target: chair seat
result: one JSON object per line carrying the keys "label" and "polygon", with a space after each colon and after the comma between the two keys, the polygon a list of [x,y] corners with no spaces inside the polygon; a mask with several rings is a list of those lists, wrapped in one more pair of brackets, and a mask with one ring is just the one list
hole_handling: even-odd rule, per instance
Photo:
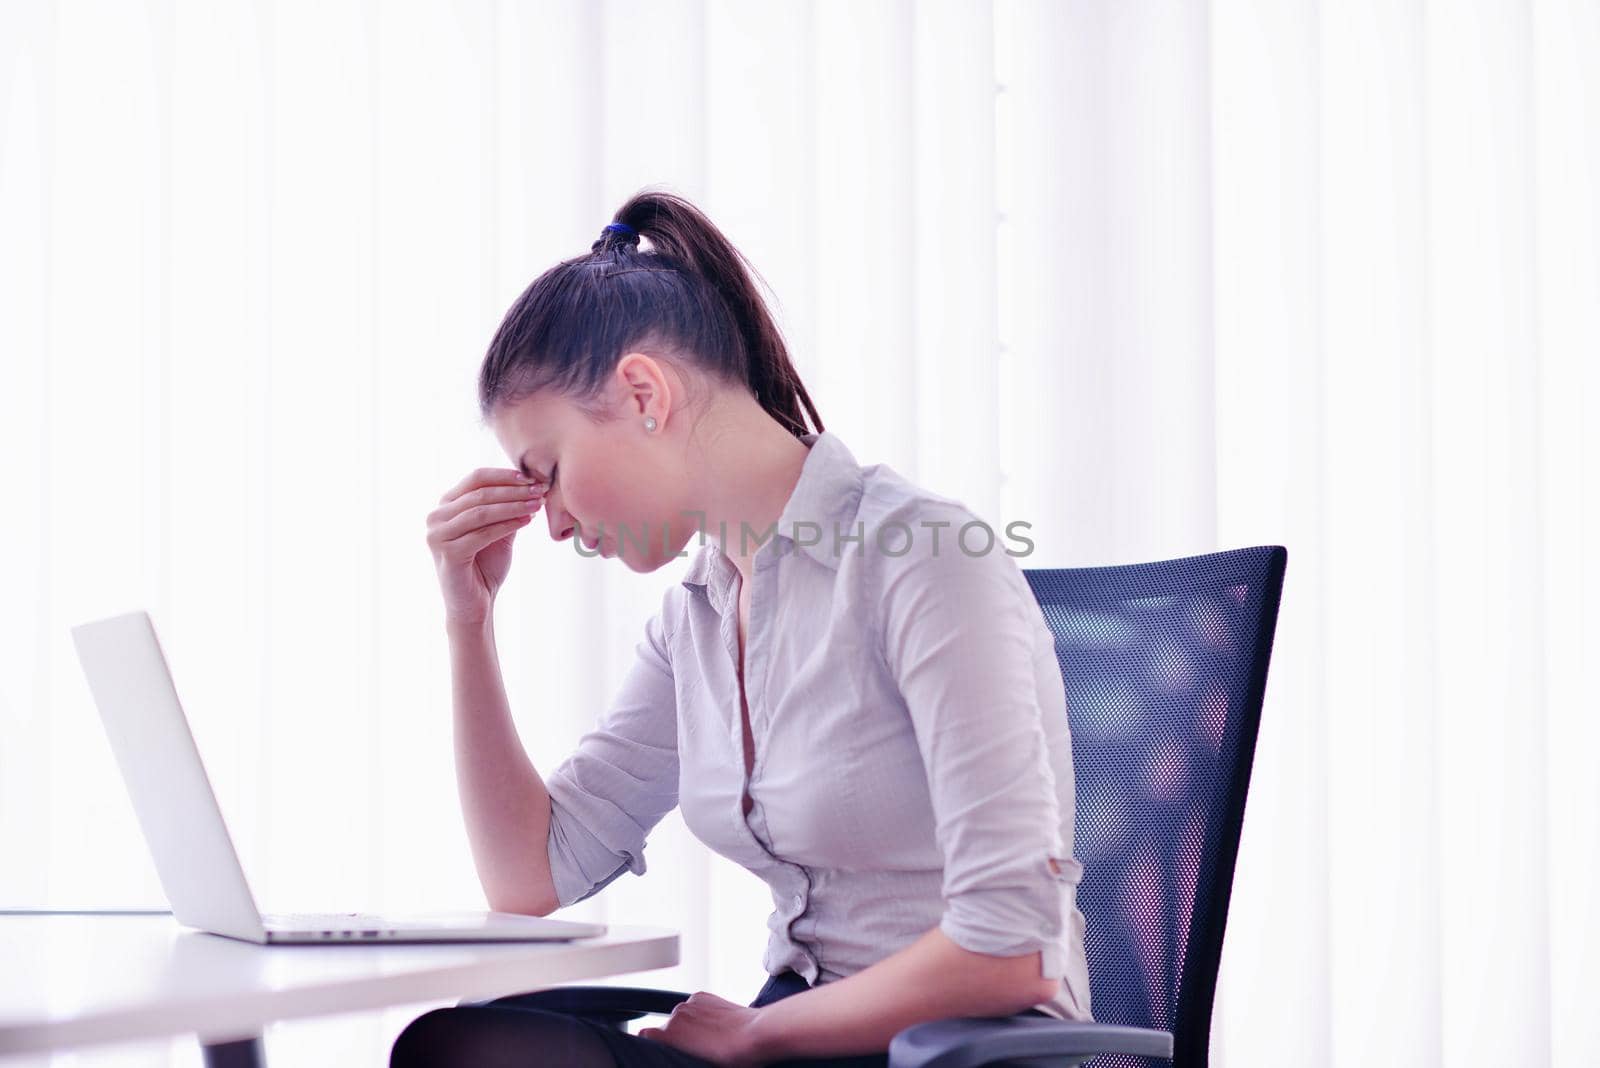
{"label": "chair seat", "polygon": [[1089,1022],[1023,1017],[941,1019],[913,1025],[895,1035],[889,1049],[889,1068],[971,1068],[1016,1064],[1048,1065],[1054,1068],[1080,1062],[1063,1058],[1085,1059],[1102,1054],[1126,1054],[1171,1058],[1174,1038],[1170,1032]]}

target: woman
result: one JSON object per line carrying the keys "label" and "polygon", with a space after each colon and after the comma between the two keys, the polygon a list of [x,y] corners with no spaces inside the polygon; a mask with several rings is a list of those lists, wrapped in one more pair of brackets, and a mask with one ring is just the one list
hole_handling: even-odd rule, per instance
{"label": "woman", "polygon": [[[1072,857],[1073,780],[1064,691],[1051,633],[1018,565],[961,503],[923,491],[883,464],[864,467],[821,422],[740,254],[691,203],[647,190],[627,202],[586,255],[548,270],[512,306],[490,346],[479,381],[481,411],[517,470],[477,470],[446,494],[428,522],[451,638],[458,775],[473,854],[491,908],[541,916],[594,895],[625,871],[644,875],[646,835],[676,805],[698,839],[763,878],[774,894],[764,966],[771,978],[748,1007],[700,991],[639,1035],[510,1002],[435,1010],[414,1021],[395,1041],[391,1065],[884,1065],[893,1034],[924,1019],[1021,1013],[1089,1020],[1089,991],[1075,890],[1082,868]],[[529,763],[512,724],[494,647],[491,606],[509,567],[513,539],[543,506],[551,533],[641,572],[657,570],[703,535],[685,578],[667,589],[612,707],[546,781]]]}

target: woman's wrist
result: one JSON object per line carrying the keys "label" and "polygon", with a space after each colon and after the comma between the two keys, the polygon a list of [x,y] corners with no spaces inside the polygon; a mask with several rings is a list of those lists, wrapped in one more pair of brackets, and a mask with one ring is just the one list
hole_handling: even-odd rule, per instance
{"label": "woman's wrist", "polygon": [[445,627],[447,636],[451,639],[460,638],[479,638],[492,634],[492,613],[481,618],[469,618],[447,617]]}
{"label": "woman's wrist", "polygon": [[766,1007],[758,1007],[750,1018],[744,1029],[744,1038],[743,1061],[752,1064],[762,1064],[782,1057],[782,1051],[770,1027],[770,1015],[766,1011]]}

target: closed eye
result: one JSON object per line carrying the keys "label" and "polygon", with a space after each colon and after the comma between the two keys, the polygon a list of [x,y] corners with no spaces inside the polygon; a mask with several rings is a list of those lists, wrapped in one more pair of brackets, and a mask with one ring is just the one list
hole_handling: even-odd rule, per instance
{"label": "closed eye", "polygon": [[551,476],[546,476],[541,472],[528,468],[525,464],[521,464],[518,469],[528,478],[534,480],[534,485],[544,487],[546,490],[554,482],[554,467]]}

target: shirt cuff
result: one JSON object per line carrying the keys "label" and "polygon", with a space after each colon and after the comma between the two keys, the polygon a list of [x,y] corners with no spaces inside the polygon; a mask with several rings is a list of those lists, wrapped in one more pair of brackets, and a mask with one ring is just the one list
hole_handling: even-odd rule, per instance
{"label": "shirt cuff", "polygon": [[970,951],[995,956],[1014,957],[1038,951],[1041,955],[1041,979],[1065,979],[1068,967],[1067,941],[1071,930],[1070,917],[1075,908],[1076,886],[1083,870],[1076,858],[1064,858],[1060,874],[1045,868],[1045,878],[1026,886],[1012,885],[972,890],[948,899],[939,927],[954,943]]}
{"label": "shirt cuff", "polygon": [[642,875],[647,867],[642,850],[636,854],[615,852],[573,817],[552,794],[550,827],[547,845],[547,854],[554,888],[561,907],[568,907],[596,894],[626,871]]}

